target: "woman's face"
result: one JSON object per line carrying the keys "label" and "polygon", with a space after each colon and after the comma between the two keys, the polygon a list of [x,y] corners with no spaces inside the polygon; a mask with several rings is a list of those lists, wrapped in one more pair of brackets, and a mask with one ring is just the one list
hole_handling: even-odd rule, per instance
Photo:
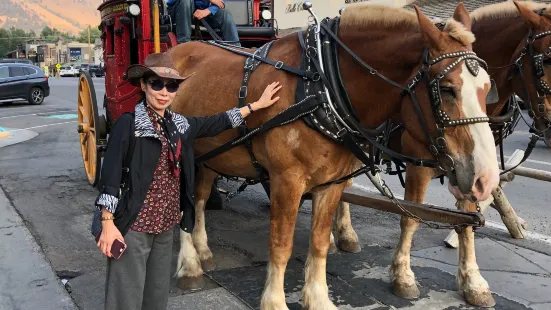
{"label": "woman's face", "polygon": [[163,78],[156,76],[151,77],[147,78],[141,80],[141,87],[145,94],[147,103],[157,112],[163,116],[165,109],[169,107],[172,103],[175,97],[179,84],[178,82],[172,79]]}

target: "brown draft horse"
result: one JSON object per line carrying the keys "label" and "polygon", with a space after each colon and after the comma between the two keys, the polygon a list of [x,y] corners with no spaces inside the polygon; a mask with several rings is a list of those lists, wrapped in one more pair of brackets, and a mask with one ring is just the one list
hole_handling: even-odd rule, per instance
{"label": "brown draft horse", "polygon": [[[488,107],[488,115],[497,116],[502,110],[508,97],[514,92],[522,98],[527,104],[531,104],[531,108],[534,112],[535,120],[534,127],[543,132],[547,145],[551,145],[551,100],[549,96],[544,97],[544,111],[538,111],[538,96],[536,86],[535,74],[532,64],[532,59],[528,53],[522,57],[523,64],[522,68],[529,94],[527,98],[520,74],[514,71],[513,79],[509,79],[516,67],[511,66],[519,57],[528,40],[529,29],[534,30],[534,35],[543,34],[551,30],[551,5],[529,1],[519,2],[504,2],[483,7],[472,12],[473,26],[472,30],[478,40],[473,45],[474,51],[490,65],[489,72],[496,82],[501,99],[499,103]],[[551,42],[551,34],[534,41],[535,54],[550,52]],[[545,75],[541,79],[550,86],[551,67],[549,55],[545,55],[543,62]],[[535,12],[540,9],[544,9],[541,16]]]}
{"label": "brown draft horse", "polygon": [[[540,130],[547,128],[544,122],[544,117],[551,118],[551,101],[546,97],[544,102],[547,115],[539,113],[537,107],[537,97],[533,68],[531,64],[532,60],[529,55],[525,55],[522,59],[524,63],[523,68],[527,87],[530,94],[531,103],[526,96],[523,83],[518,72],[510,78],[515,69],[512,65],[519,57],[527,42],[529,29],[533,29],[535,34],[544,33],[551,30],[551,5],[532,2],[503,2],[482,7],[471,13],[472,23],[472,31],[476,38],[473,48],[476,53],[488,63],[489,72],[496,83],[500,98],[499,102],[487,106],[487,115],[496,117],[502,115],[506,102],[513,93],[517,94],[526,102],[530,102],[536,117],[535,127]],[[393,284],[397,295],[408,298],[414,298],[420,296],[409,263],[409,252],[411,247],[412,236],[419,225],[411,218],[402,218],[402,233],[391,270],[394,274]],[[488,284],[479,274],[474,252],[474,243],[469,243],[469,247],[460,249],[458,280],[459,291],[474,291],[465,295],[467,301],[472,304],[482,306],[493,306],[495,302],[490,293]],[[356,252],[360,249],[357,235],[353,229],[351,223],[348,203],[340,202],[336,213],[334,226],[339,248],[351,252]],[[538,53],[542,53],[548,50],[551,43],[551,35],[538,40],[535,46]],[[410,274],[409,288],[404,290],[399,283],[400,273]],[[541,79],[550,84],[551,69],[545,66],[545,75]],[[551,138],[551,128],[545,132],[545,139]],[[540,9],[546,9],[541,16],[534,12]],[[469,279],[476,286],[466,287],[470,283],[464,279]],[[401,267],[407,259],[408,263],[405,267]],[[460,246],[466,244],[462,242]]]}
{"label": "brown draft horse", "polygon": [[[333,216],[345,184],[318,186],[349,174],[358,164],[357,159],[344,147],[330,140],[300,121],[296,122],[273,129],[253,139],[253,149],[256,159],[269,171],[271,183],[270,205],[270,260],[268,264],[267,277],[261,300],[261,309],[287,309],[284,291],[284,272],[292,251],[294,230],[300,198],[306,192],[313,192],[313,210],[309,252],[305,270],[305,281],[302,298],[305,309],[337,309],[329,299],[326,278],[326,262]],[[416,8],[416,14],[402,9],[374,5],[364,6],[358,5],[347,9],[342,16],[338,36],[356,54],[389,78],[403,85],[411,81],[419,69],[424,48],[429,48],[431,60],[446,53],[472,50],[473,34],[469,32],[470,18],[464,7],[458,7],[456,14],[460,22],[450,21],[442,32]],[[191,116],[214,114],[237,106],[237,94],[243,74],[244,57],[200,42],[177,45],[170,52],[181,74],[197,73],[179,88],[172,110]],[[341,72],[353,106],[362,124],[370,128],[375,128],[391,117],[406,124],[403,146],[405,154],[421,158],[433,158],[428,150],[428,142],[409,97],[400,97],[401,90],[363,70],[345,53],[339,55]],[[444,135],[448,145],[448,153],[458,165],[466,168],[454,173],[460,188],[451,191],[459,198],[482,200],[487,198],[498,183],[498,168],[489,124],[478,123],[446,129]],[[178,278],[190,282],[197,281],[205,269],[214,267],[212,254],[207,244],[204,209],[216,173],[201,167],[197,172],[196,197],[196,227],[192,234],[180,231],[181,243],[177,269]],[[485,116],[485,99],[490,87],[489,75],[483,69],[474,77],[463,62],[449,71],[441,80],[443,104],[442,109],[452,118]],[[262,65],[254,72],[249,87],[249,98],[258,97],[267,83],[278,80],[284,86],[280,93],[281,100],[273,106],[250,116],[247,121],[249,127],[256,127],[284,110],[295,102],[295,92],[298,78],[269,66]],[[256,172],[244,147],[240,146],[205,162],[212,168],[225,174],[248,178],[256,178]],[[284,37],[274,43],[267,57],[294,67],[299,67],[302,51],[296,34]],[[431,169],[408,167],[406,200],[421,201],[430,179]],[[235,131],[228,131],[218,136],[198,140],[195,145],[196,155],[204,154],[238,135]],[[420,83],[417,92],[423,115],[431,132],[435,131],[435,121],[431,110],[426,84]],[[436,76],[456,60],[451,58],[433,65],[429,75]],[[408,290],[409,279],[400,282],[404,290]]]}

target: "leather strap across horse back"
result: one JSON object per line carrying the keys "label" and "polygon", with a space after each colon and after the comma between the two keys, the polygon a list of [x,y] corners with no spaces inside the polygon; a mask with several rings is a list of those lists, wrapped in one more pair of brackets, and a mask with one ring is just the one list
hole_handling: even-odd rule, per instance
{"label": "leather strap across horse back", "polygon": [[[250,154],[253,165],[257,170],[258,176],[256,180],[246,180],[253,183],[266,178],[264,170],[255,159],[250,142],[253,136],[275,127],[279,127],[302,118],[308,125],[334,141],[342,144],[354,154],[365,166],[348,176],[353,177],[365,172],[370,168],[372,175],[376,173],[375,165],[379,165],[382,154],[390,157],[397,165],[405,162],[419,166],[437,168],[444,172],[453,170],[455,165],[448,153],[444,132],[445,128],[480,123],[484,123],[490,120],[486,117],[451,119],[441,108],[440,80],[452,69],[464,61],[471,74],[477,75],[481,64],[486,69],[487,64],[472,51],[463,51],[444,54],[435,59],[429,59],[428,48],[424,51],[419,70],[411,82],[406,85],[402,85],[384,76],[361,59],[337,37],[340,16],[332,19],[326,18],[318,24],[310,25],[305,34],[301,31],[298,36],[303,51],[301,67],[297,69],[289,66],[280,61],[276,61],[266,58],[272,43],[270,42],[253,53],[249,53],[230,45],[213,41],[205,41],[209,44],[247,57],[244,64],[245,72],[243,82],[238,94],[240,107],[244,106],[248,82],[253,71],[262,63],[274,66],[277,70],[282,70],[300,76],[296,94],[296,103],[259,127],[252,129],[240,128],[240,136],[203,155],[196,157],[196,162],[200,163],[212,158],[240,144],[245,143]],[[410,95],[420,122],[429,142],[429,149],[437,160],[415,158],[398,153],[387,147],[390,132],[401,128],[387,121],[375,129],[367,128],[361,124],[352,106],[340,74],[337,51],[339,46],[362,67],[392,85],[402,90],[401,97]],[[437,126],[436,138],[431,135],[417,99],[416,86],[423,80],[427,83],[432,112]],[[455,61],[434,77],[430,77],[430,69],[434,64],[453,57]],[[344,178],[332,182],[344,182]],[[325,44],[321,47],[322,40]]]}

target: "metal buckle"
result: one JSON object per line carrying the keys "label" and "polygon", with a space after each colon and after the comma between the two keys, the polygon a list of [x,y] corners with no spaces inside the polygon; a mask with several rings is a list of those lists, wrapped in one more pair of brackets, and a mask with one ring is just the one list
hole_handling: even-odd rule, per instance
{"label": "metal buckle", "polygon": [[337,135],[339,138],[343,138],[342,137],[344,134],[345,133],[347,132],[345,128],[341,128],[337,133]]}
{"label": "metal buckle", "polygon": [[248,87],[246,86],[241,86],[239,90],[239,94],[238,98],[241,99],[247,98],[246,97],[248,93]]}
{"label": "metal buckle", "polygon": [[275,65],[276,70],[277,69],[281,69],[283,67],[284,63],[282,61],[278,61]]}
{"label": "metal buckle", "polygon": [[538,104],[538,112],[542,114],[545,113],[545,105],[543,103],[539,103],[541,104]]}

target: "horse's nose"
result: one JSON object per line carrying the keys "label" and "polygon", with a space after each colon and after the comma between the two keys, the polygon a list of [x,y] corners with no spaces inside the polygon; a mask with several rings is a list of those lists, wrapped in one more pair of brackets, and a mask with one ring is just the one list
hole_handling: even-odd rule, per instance
{"label": "horse's nose", "polygon": [[495,188],[499,180],[499,176],[496,183],[495,178],[493,174],[487,172],[479,175],[475,175],[470,193],[466,195],[468,199],[472,202],[476,202],[483,201],[489,198],[492,192]]}

